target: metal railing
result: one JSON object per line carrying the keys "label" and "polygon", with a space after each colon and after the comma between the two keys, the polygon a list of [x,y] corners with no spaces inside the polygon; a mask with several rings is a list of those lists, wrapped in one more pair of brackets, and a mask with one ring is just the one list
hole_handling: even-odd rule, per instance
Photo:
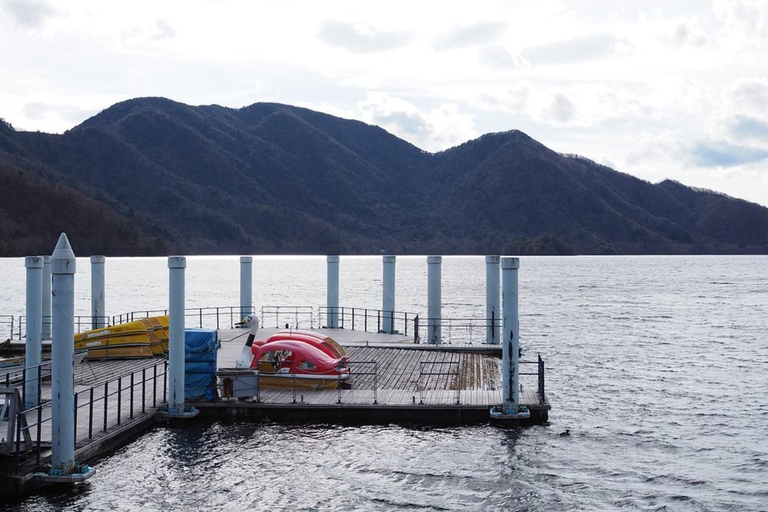
{"label": "metal railing", "polygon": [[536,372],[529,372],[519,371],[519,376],[536,376],[537,380],[536,384],[538,393],[539,402],[540,406],[546,403],[545,386],[545,366],[544,361],[541,356],[541,354],[537,354],[537,361],[519,361],[519,366],[528,365],[536,365]]}
{"label": "metal railing", "polygon": [[[151,401],[151,407],[156,408],[159,403],[166,403],[168,360],[162,360],[151,366],[106,381],[102,384],[92,386],[87,390],[76,392],[74,396],[74,443],[78,443],[78,417],[87,416],[88,441],[94,438],[94,428],[106,433],[124,423],[128,419],[133,419],[138,411],[144,414]],[[43,425],[51,421],[50,399],[42,399],[40,384],[45,377],[45,368],[50,368],[50,361],[29,371],[37,371],[38,395],[41,399],[39,404],[15,411],[15,434],[12,441],[15,445],[14,458],[14,469],[18,472],[22,460],[34,456],[36,464],[39,467],[42,452],[47,442],[42,440]],[[17,387],[24,404],[24,374]],[[140,392],[141,399],[137,407],[136,398]],[[13,384],[6,373],[5,382]]]}
{"label": "metal railing", "polygon": [[[335,313],[338,319],[338,327],[342,329],[361,330],[367,332],[385,333],[386,324],[391,322],[392,334],[398,334],[409,335],[409,323],[418,323],[418,315],[414,313],[350,307],[341,307],[335,308],[319,307],[319,325],[327,327],[328,323],[329,313]],[[415,334],[418,330],[412,326],[410,332]]]}
{"label": "metal railing", "polygon": [[[456,391],[455,404],[460,406],[460,395],[461,391],[460,374],[460,361],[424,361],[420,363],[420,373],[417,382],[417,387],[420,397],[419,404],[424,405],[424,392],[428,384],[430,377],[437,377],[436,384],[440,382],[440,377],[455,378],[454,386]],[[442,371],[444,366],[454,369],[453,371]],[[446,386],[450,387],[450,382],[446,382]],[[426,383],[422,380],[426,376]],[[433,367],[438,367],[437,371]],[[429,370],[425,371],[426,367]]]}
{"label": "metal railing", "polygon": [[[487,330],[490,326],[495,324],[497,332],[501,332],[502,323],[500,319],[472,318],[441,318],[435,320],[433,324],[440,327],[442,344],[482,344],[486,343],[487,335]],[[432,323],[430,318],[420,320],[428,331],[429,327]]]}
{"label": "metal railing", "polygon": [[[241,321],[243,317],[255,312],[254,308],[242,308],[239,306],[226,306],[222,307],[211,307],[189,308],[185,308],[185,327],[212,328],[218,329],[227,328],[231,329],[235,327],[235,323]],[[144,318],[159,316],[165,316],[169,314],[167,309],[156,309],[154,310],[148,310],[134,311],[111,317],[112,325],[135,321]]]}
{"label": "metal railing", "polygon": [[278,306],[268,305],[261,308],[261,325],[265,327],[274,325],[275,328],[289,328],[298,329],[303,328],[315,329],[315,316],[313,306]]}
{"label": "metal railing", "polygon": [[[217,376],[218,380],[219,396],[226,398],[253,398],[256,403],[262,403],[262,394],[264,389],[261,384],[261,378],[275,378],[273,373],[263,374],[257,370],[244,370],[218,372]],[[369,376],[373,376],[373,404],[378,404],[379,367],[377,361],[348,361],[349,373],[349,378]],[[291,392],[290,397],[290,403],[305,403],[305,395],[301,391],[314,391],[313,389],[297,385],[297,375],[295,371],[289,374],[284,374],[286,379],[290,378],[291,384],[288,388]],[[337,404],[342,404],[344,392],[342,373],[338,373],[336,380]],[[233,379],[242,379],[236,387]],[[286,387],[273,388],[279,390],[286,390]],[[279,394],[283,399],[288,398],[283,394]],[[254,384],[247,384],[252,379]]]}
{"label": "metal railing", "polygon": [[[111,325],[109,316],[100,316],[94,317],[90,315],[79,315],[74,317],[74,325],[75,333],[79,333],[96,328],[94,325],[99,324],[106,327]],[[26,335],[25,331],[26,319],[26,315],[20,315],[15,323],[15,330],[13,318],[11,321],[12,332],[11,333],[11,339],[23,340]],[[51,316],[43,316],[43,326],[51,326]],[[2,322],[0,319],[0,326]]]}
{"label": "metal railing", "polygon": [[4,339],[13,339],[14,333],[14,315],[0,315],[0,341],[4,341]]}

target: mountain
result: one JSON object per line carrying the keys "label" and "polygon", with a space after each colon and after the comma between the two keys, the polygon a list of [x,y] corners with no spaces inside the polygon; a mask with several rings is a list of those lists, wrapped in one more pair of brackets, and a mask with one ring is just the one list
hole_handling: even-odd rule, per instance
{"label": "mountain", "polygon": [[[193,107],[161,98],[141,98],[118,103],[61,135],[15,131],[5,123],[0,129],[0,163],[3,176],[23,173],[27,182],[5,181],[14,198],[34,203],[33,187],[43,187],[51,204],[73,197],[56,227],[67,221],[78,230],[84,218],[103,218],[102,225],[119,225],[133,235],[106,240],[91,228],[77,233],[92,250],[109,254],[190,253],[378,253],[381,248],[393,253],[513,253],[517,254],[624,253],[768,253],[768,208],[668,181],[654,185],[582,158],[556,153],[519,131],[489,134],[438,154],[427,153],[378,127],[292,106],[260,102],[237,110],[214,105]],[[29,211],[0,203],[0,237],[8,254],[29,254],[29,240],[44,235],[31,228]]]}

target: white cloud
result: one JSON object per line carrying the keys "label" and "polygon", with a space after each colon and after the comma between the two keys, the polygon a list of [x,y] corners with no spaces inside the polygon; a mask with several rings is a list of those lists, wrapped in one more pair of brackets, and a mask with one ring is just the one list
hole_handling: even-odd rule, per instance
{"label": "white cloud", "polygon": [[459,106],[453,103],[444,103],[424,113],[411,102],[391,96],[384,92],[369,92],[364,100],[357,103],[355,116],[366,122],[383,127],[395,135],[406,140],[423,149],[430,151],[440,151],[459,144],[478,136],[474,128],[474,120],[472,115],[460,112]]}
{"label": "white cloud", "polygon": [[463,25],[455,28],[437,37],[431,46],[437,51],[442,51],[458,49],[473,46],[490,43],[496,40],[503,35],[507,28],[506,22],[488,21],[482,21],[469,25]]}
{"label": "white cloud", "polygon": [[332,46],[340,47],[352,53],[367,54],[389,51],[406,45],[411,40],[411,34],[407,31],[379,31],[370,25],[362,23],[347,23],[328,19],[321,22],[318,36],[324,42]]}
{"label": "white cloud", "polygon": [[30,28],[39,28],[43,26],[47,20],[54,16],[57,11],[46,0],[3,0],[2,5],[3,9],[11,15],[15,22],[22,26]]}

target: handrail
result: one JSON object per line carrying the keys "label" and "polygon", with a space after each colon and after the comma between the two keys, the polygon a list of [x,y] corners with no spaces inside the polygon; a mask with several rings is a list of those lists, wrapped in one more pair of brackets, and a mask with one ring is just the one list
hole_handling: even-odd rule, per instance
{"label": "handrail", "polygon": [[[461,357],[458,361],[424,361],[420,362],[420,373],[417,381],[417,385],[420,395],[420,405],[424,404],[423,394],[425,386],[420,383],[423,376],[455,376],[457,381],[456,384],[456,405],[460,405],[460,401],[461,385],[460,381],[461,365],[460,367]],[[454,366],[457,368],[455,372],[447,372],[439,371],[435,372],[431,371],[427,372],[424,370],[426,366],[445,366],[443,365]]]}
{"label": "handrail", "polygon": [[[343,329],[360,330],[367,332],[385,333],[387,322],[391,325],[391,334],[402,334],[407,337],[409,333],[409,325],[412,321],[417,326],[418,315],[414,313],[355,307],[319,307],[319,325],[327,327],[327,320],[324,325],[323,318],[327,318],[334,312],[338,318],[338,326]],[[414,328],[411,332],[416,334],[417,329]]]}
{"label": "handrail", "polygon": [[473,344],[475,343],[486,344],[487,328],[493,326],[500,330],[502,327],[502,323],[501,319],[486,318],[479,317],[467,317],[463,318],[436,318],[438,319],[427,318],[420,320],[427,325],[435,324],[441,327],[441,343],[452,344],[454,337],[468,341],[457,341],[457,343],[464,343]]}
{"label": "handrail", "polygon": [[[76,315],[74,318],[74,323],[75,333],[78,333],[93,329],[98,327],[94,327],[94,321],[102,326],[111,326],[110,317],[108,316]],[[15,332],[12,331],[11,335],[11,339],[14,339],[14,335],[17,335],[16,339],[21,340],[27,335],[23,329],[26,323],[26,315],[20,315],[16,324]],[[51,325],[51,316],[43,316],[43,325]]]}
{"label": "handrail", "polygon": [[[102,402],[102,432],[109,433],[110,398],[116,397],[116,423],[112,426],[119,426],[124,422],[123,413],[127,412],[130,419],[135,418],[135,395],[140,389],[141,395],[141,412],[145,414],[148,401],[148,387],[151,382],[152,408],[156,408],[160,397],[160,403],[166,403],[168,360],[161,360],[152,366],[141,368],[141,379],[136,379],[137,370],[125,374],[118,377],[105,380],[102,384],[95,384],[86,391],[76,392],[74,398],[75,443],[77,440],[77,419],[81,409],[86,409],[88,420],[88,440],[93,439],[95,420],[98,414],[94,412],[96,403]],[[43,418],[43,411],[51,400],[43,400],[41,395],[40,403],[17,412],[17,430],[16,435],[15,470],[18,471],[22,454],[21,437],[31,438],[34,431],[34,439],[28,452],[35,452],[36,462],[39,466],[43,445],[41,438],[42,426],[52,420],[51,416]],[[162,377],[162,388],[158,390],[158,381]],[[128,405],[124,405],[123,397],[126,393]],[[81,403],[79,398],[84,395],[88,398]],[[38,369],[38,383],[42,380]],[[158,391],[163,393],[158,397]],[[23,389],[23,382],[19,388]],[[30,421],[31,417],[37,417]]]}
{"label": "handrail", "polygon": [[274,324],[275,328],[280,328],[284,325],[298,330],[301,326],[300,320],[303,323],[308,320],[310,329],[314,329],[315,321],[314,306],[301,305],[295,306],[291,305],[287,306],[275,305],[266,305],[261,307],[261,325],[266,326],[268,321],[271,321],[274,317]]}

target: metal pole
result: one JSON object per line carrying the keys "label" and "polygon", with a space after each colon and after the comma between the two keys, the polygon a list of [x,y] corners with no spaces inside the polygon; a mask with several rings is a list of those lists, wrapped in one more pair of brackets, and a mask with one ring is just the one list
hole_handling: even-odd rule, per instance
{"label": "metal pole", "polygon": [[383,287],[382,300],[382,307],[384,319],[382,332],[391,334],[395,331],[392,319],[393,313],[395,309],[395,287],[396,265],[396,255],[382,255],[382,264],[383,269],[382,278]]}
{"label": "metal pole", "polygon": [[252,298],[252,266],[253,258],[250,256],[240,256],[240,320],[251,314],[253,305]]}
{"label": "metal pole", "polygon": [[500,260],[500,256],[496,255],[489,255],[485,257],[486,267],[486,320],[487,324],[486,331],[486,344],[500,344],[499,333],[500,305],[500,270],[499,266]]}
{"label": "metal pole", "polygon": [[38,405],[40,400],[38,374],[37,369],[41,363],[42,342],[41,338],[42,332],[43,270],[44,260],[42,256],[29,256],[25,258],[26,276],[26,316],[27,322],[25,352],[25,369],[24,408],[28,409]]}
{"label": "metal pole", "polygon": [[503,400],[504,412],[514,414],[518,412],[519,400],[519,331],[518,276],[519,258],[505,257],[501,260],[503,295],[503,363],[502,367],[503,379]]}
{"label": "metal pole", "polygon": [[184,393],[185,349],[184,345],[185,317],[185,276],[186,258],[182,256],[170,256],[168,260],[169,276],[169,312],[170,316],[169,323],[170,328],[169,339],[169,381],[168,413],[179,413],[183,412],[185,398]]}
{"label": "metal pole", "polygon": [[90,256],[91,266],[91,282],[92,328],[95,329],[106,327],[105,314],[105,256],[102,255]]}
{"label": "metal pole", "polygon": [[51,264],[52,276],[52,439],[52,473],[67,475],[73,472],[75,451],[74,436],[74,308],[74,275],[76,271],[76,258],[66,235],[62,233],[53,252]]}
{"label": "metal pole", "polygon": [[51,316],[51,301],[52,297],[51,290],[51,256],[43,256],[44,264],[43,263],[42,300],[42,333],[41,338],[45,340],[51,340],[51,325],[52,321]]}
{"label": "metal pole", "polygon": [[339,289],[339,256],[335,255],[327,256],[327,307],[328,311],[327,328],[338,328]]}
{"label": "metal pole", "polygon": [[441,344],[441,266],[442,256],[428,256],[427,260],[428,264],[428,341],[429,344]]}

